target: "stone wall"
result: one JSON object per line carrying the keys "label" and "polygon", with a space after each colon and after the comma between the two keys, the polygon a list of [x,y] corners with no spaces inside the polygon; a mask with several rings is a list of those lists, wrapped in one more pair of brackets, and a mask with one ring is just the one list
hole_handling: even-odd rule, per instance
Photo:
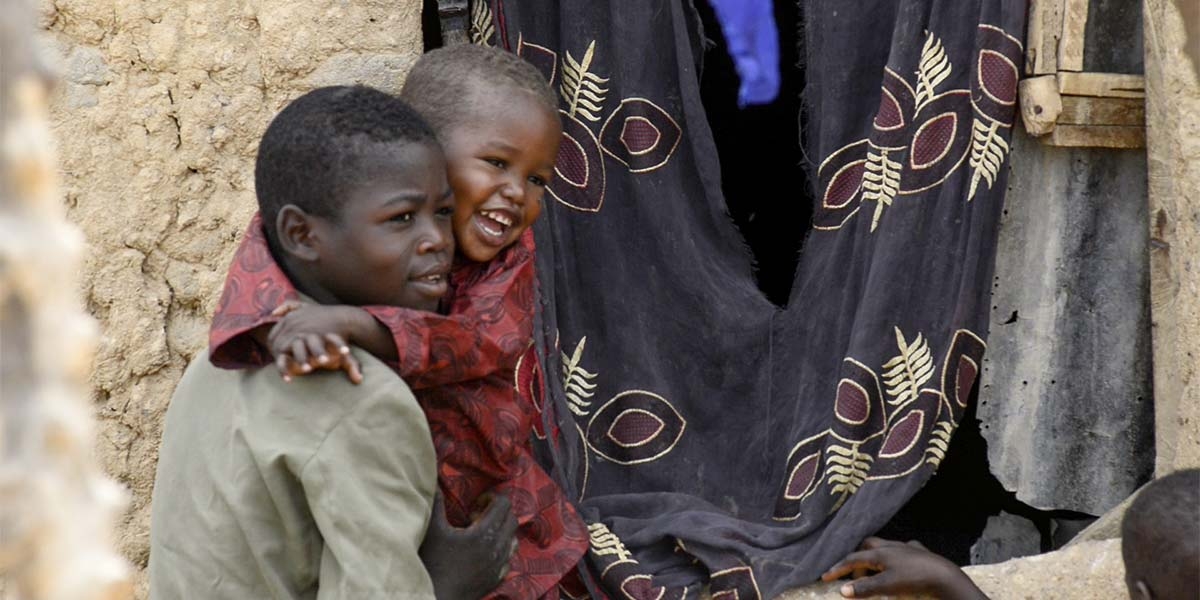
{"label": "stone wall", "polygon": [[[42,0],[39,19],[46,48],[62,77],[52,97],[52,113],[64,177],[63,185],[70,218],[82,227],[89,243],[81,290],[91,313],[101,322],[102,336],[92,375],[93,399],[100,422],[98,454],[104,468],[132,491],[131,507],[120,527],[120,549],[140,570],[148,559],[149,504],[165,407],[186,364],[204,347],[207,327],[234,246],[254,209],[253,164],[257,142],[270,118],[290,99],[317,85],[360,82],[395,91],[422,48],[419,0]],[[145,594],[144,580],[139,580],[139,597]]]}

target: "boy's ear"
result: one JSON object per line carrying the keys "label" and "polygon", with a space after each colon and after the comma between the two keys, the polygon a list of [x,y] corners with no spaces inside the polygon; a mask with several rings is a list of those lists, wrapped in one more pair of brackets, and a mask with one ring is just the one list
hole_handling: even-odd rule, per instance
{"label": "boy's ear", "polygon": [[1138,578],[1129,589],[1132,600],[1154,600],[1154,598],[1145,582]]}
{"label": "boy's ear", "polygon": [[278,240],[282,250],[298,260],[309,262],[315,261],[319,256],[318,241],[314,226],[314,219],[302,209],[292,204],[288,204],[280,209],[277,214],[275,226]]}

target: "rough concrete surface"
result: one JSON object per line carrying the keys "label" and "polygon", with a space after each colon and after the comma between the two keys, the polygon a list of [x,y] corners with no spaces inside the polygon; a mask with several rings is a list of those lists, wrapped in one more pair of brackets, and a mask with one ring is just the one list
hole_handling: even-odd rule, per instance
{"label": "rough concrete surface", "polygon": [[[100,427],[98,454],[105,469],[132,490],[132,505],[120,527],[119,549],[141,570],[148,559],[149,504],[164,411],[185,365],[205,345],[206,331],[232,251],[254,209],[253,164],[257,142],[270,118],[289,100],[316,85],[360,82],[395,91],[422,48],[419,0],[43,0],[40,15],[48,58],[62,76],[51,102],[70,218],[81,226],[89,242],[82,289],[88,308],[101,322],[102,337],[91,381]],[[145,581],[139,577],[139,598],[145,596]]]}
{"label": "rough concrete surface", "polygon": [[[994,600],[1126,600],[1128,596],[1124,582],[1124,570],[1119,539],[1084,543],[1051,553],[1011,560],[1000,564],[968,567],[964,570],[988,597]],[[841,598],[836,584],[818,584],[789,592],[779,597],[779,600],[833,600]],[[893,600],[912,600],[913,597],[889,596]]]}
{"label": "rough concrete surface", "polygon": [[1146,107],[1150,200],[1152,318],[1153,322],[1157,451],[1157,471],[1159,475],[1182,468],[1200,466],[1200,299],[1200,148],[1200,87],[1196,71],[1184,52],[1185,28],[1178,6],[1170,0],[1145,0],[1146,81],[1147,97]]}

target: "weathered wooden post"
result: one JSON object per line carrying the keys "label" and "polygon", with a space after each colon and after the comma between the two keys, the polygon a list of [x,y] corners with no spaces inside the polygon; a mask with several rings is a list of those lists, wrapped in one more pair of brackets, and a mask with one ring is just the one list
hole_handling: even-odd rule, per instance
{"label": "weathered wooden post", "polygon": [[111,546],[113,521],[124,502],[122,490],[101,472],[93,455],[93,422],[85,388],[95,336],[94,324],[82,309],[76,284],[83,241],[80,232],[66,221],[56,182],[56,169],[47,117],[47,99],[52,80],[38,63],[34,49],[34,25],[27,0],[0,0],[0,596],[25,600],[108,600],[130,596],[127,566]]}

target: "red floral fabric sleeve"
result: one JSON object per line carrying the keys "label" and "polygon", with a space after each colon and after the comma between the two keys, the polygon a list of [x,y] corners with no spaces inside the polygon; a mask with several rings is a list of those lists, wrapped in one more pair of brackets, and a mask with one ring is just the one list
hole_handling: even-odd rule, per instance
{"label": "red floral fabric sleeve", "polygon": [[[500,371],[512,370],[532,336],[532,318],[524,306],[532,306],[535,280],[531,230],[526,232],[520,240],[494,260],[483,264],[467,263],[458,265],[451,275],[450,316],[385,305],[363,307],[392,332],[399,359],[393,366],[414,390],[475,379]],[[270,254],[262,228],[261,217],[255,215],[232,262],[210,331],[210,361],[217,367],[229,369],[260,367],[272,362],[269,350],[257,342],[252,333],[256,328],[278,321],[270,313],[285,300],[298,297],[298,292]]]}
{"label": "red floral fabric sleeve", "polygon": [[532,337],[532,314],[535,274],[531,231],[527,231],[518,242],[488,263],[469,263],[457,265],[452,273],[448,316],[394,307],[376,306],[363,307],[392,332],[398,355],[398,364],[393,365],[412,389],[423,389],[481,378],[493,373],[513,370]]}
{"label": "red floral fabric sleeve", "polygon": [[251,332],[258,327],[279,320],[270,316],[272,311],[286,300],[298,298],[298,292],[270,253],[264,233],[260,215],[256,214],[251,221],[229,268],[224,288],[212,321],[209,338],[210,362],[218,368],[237,369],[261,367],[272,362],[269,350],[258,343]]}

